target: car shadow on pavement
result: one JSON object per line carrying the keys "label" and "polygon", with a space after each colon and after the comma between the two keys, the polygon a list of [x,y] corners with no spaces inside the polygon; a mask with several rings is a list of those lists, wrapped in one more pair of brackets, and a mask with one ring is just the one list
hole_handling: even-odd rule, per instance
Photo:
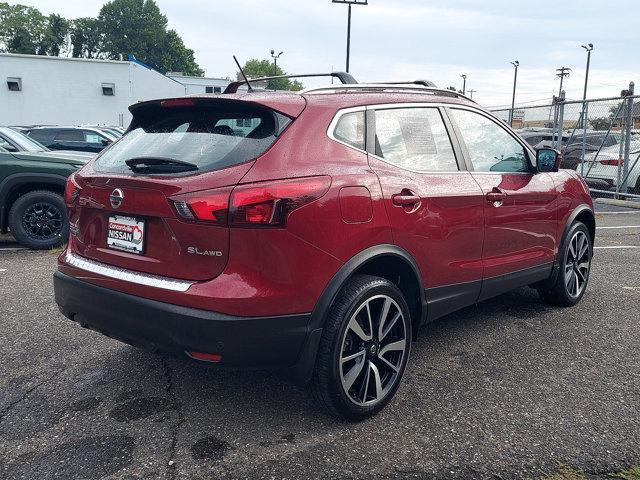
{"label": "car shadow on pavement", "polygon": [[[120,372],[113,372],[120,382],[131,364],[136,365],[141,372],[155,372],[163,376],[166,393],[171,398],[171,402],[149,400],[148,392],[152,385],[146,385],[147,375],[127,377],[131,394],[123,394],[124,404],[118,404],[110,416],[117,418],[134,418],[139,417],[142,400],[131,402],[137,396],[156,406],[148,409],[167,410],[170,403],[203,416],[199,418],[205,422],[209,416],[238,424],[255,425],[265,424],[274,425],[290,423],[294,418],[312,422],[307,428],[314,429],[320,424],[333,425],[337,420],[327,416],[316,407],[305,387],[293,385],[277,371],[225,369],[187,359],[156,354],[126,345],[114,351],[114,360],[108,364],[119,366]],[[529,329],[528,322],[551,308],[542,303],[535,292],[529,289],[520,289],[486,302],[467,308],[424,326],[419,331],[417,341],[413,343],[410,367],[404,378],[410,377],[413,370],[442,367],[444,358],[460,356],[458,347],[469,337],[474,338],[478,328],[493,330]],[[133,412],[126,412],[126,405],[130,406]],[[156,379],[152,378],[151,383],[156,386]]]}

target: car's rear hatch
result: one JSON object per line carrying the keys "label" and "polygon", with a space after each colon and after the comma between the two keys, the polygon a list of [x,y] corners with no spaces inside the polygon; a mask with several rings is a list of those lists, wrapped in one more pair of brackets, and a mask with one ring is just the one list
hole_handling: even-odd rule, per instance
{"label": "car's rear hatch", "polygon": [[[227,203],[232,189],[250,169],[256,160],[274,144],[287,126],[304,108],[304,99],[297,95],[288,95],[286,101],[259,102],[240,98],[185,98],[148,102],[132,107],[133,120],[127,134],[77,174],[73,180],[77,189],[72,201],[70,222],[72,237],[70,244],[72,251],[86,258],[130,270],[186,280],[205,280],[219,275],[225,267],[229,253],[229,229],[224,218],[216,218],[215,201]],[[206,201],[197,203],[201,195]]]}

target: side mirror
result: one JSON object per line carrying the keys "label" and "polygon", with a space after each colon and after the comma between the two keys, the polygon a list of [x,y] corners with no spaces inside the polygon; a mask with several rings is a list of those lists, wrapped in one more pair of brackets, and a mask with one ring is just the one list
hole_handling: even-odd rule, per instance
{"label": "side mirror", "polygon": [[560,166],[561,160],[561,154],[558,150],[549,148],[541,148],[536,150],[536,160],[537,168],[538,172],[557,172]]}

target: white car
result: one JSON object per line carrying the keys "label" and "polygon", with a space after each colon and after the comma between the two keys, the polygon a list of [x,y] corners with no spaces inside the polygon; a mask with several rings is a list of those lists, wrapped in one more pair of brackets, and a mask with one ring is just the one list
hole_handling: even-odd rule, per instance
{"label": "white car", "polygon": [[[602,148],[600,152],[593,152],[585,155],[583,172],[582,165],[578,165],[576,169],[578,173],[582,174],[589,185],[595,188],[600,188],[609,189],[617,186],[618,174],[618,170],[620,167],[620,175],[623,176],[623,159],[620,154],[620,145],[614,145],[610,147]],[[629,168],[630,172],[628,176],[627,185],[630,191],[635,194],[640,194],[640,140],[632,140],[631,144]]]}

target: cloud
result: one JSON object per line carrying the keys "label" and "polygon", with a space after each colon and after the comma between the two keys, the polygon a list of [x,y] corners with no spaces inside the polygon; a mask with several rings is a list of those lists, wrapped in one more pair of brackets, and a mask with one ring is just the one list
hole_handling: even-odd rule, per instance
{"label": "cloud", "polygon": [[[353,6],[351,72],[360,80],[430,79],[440,86],[462,86],[461,73],[467,74],[467,88],[477,90],[473,97],[485,105],[510,105],[514,71],[509,62],[518,58],[521,65],[518,76],[517,102],[549,101],[558,88],[555,69],[563,65],[573,68],[572,75],[564,80],[568,98],[581,98],[584,79],[585,52],[579,46],[589,41],[595,44],[589,86],[590,96],[615,96],[633,80],[640,81],[640,57],[637,53],[637,15],[620,13],[637,11],[636,0],[618,0],[614,8],[608,8],[601,3],[580,0],[521,2],[510,0],[450,0],[446,2],[431,0],[369,0],[369,6]],[[236,54],[239,59],[268,58],[270,49],[285,50],[278,63],[288,72],[313,72],[345,68],[346,6],[334,4],[329,0],[237,0],[231,2],[219,0],[157,0],[158,5],[189,47],[194,49],[197,60],[210,77],[235,77],[235,67],[231,55]],[[19,0],[49,13],[56,12],[72,18],[97,14],[102,3],[83,0]],[[306,85],[316,85],[318,81],[306,81]]]}

